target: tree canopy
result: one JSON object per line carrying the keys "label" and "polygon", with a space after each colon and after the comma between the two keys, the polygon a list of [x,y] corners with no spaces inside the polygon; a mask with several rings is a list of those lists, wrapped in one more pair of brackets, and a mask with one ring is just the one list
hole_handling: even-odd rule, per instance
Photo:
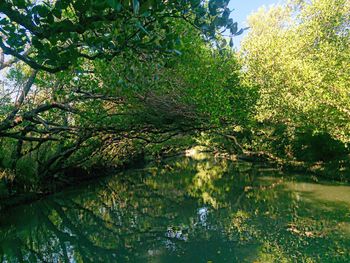
{"label": "tree canopy", "polygon": [[7,188],[18,191],[49,192],[58,184],[65,184],[74,169],[91,175],[96,167],[125,167],[134,161],[154,159],[199,144],[225,156],[233,155],[244,160],[260,160],[284,167],[302,165],[306,170],[328,164],[344,174],[347,170],[350,136],[349,116],[350,108],[349,92],[350,74],[350,26],[349,1],[343,0],[291,1],[265,9],[261,9],[249,18],[249,29],[238,52],[232,49],[232,37],[244,32],[230,16],[229,1],[170,0],[162,1],[115,0],[97,1],[89,0],[53,1],[5,0],[0,2],[0,69],[3,75],[0,85],[0,168],[8,171]]}
{"label": "tree canopy", "polygon": [[[238,86],[238,67],[232,51],[225,49],[227,41],[220,33],[229,29],[231,37],[243,32],[230,17],[228,1],[86,1],[81,0],[71,1],[4,1],[0,2],[1,26],[0,30],[1,68],[6,72],[1,97],[0,138],[3,145],[1,161],[3,165],[15,171],[16,181],[23,185],[31,185],[35,180],[45,184],[51,176],[63,173],[72,166],[111,165],[114,161],[119,165],[136,154],[141,154],[151,144],[161,143],[180,135],[209,129],[211,124],[223,120],[228,121],[232,96],[231,84]],[[222,104],[223,113],[218,110],[217,104]],[[224,64],[218,57],[226,58]]]}
{"label": "tree canopy", "polygon": [[307,127],[314,131],[330,133],[333,137],[346,142],[350,142],[350,128],[349,124],[350,112],[349,87],[350,77],[350,32],[349,28],[350,20],[350,2],[345,0],[318,0],[311,3],[307,1],[291,1],[283,6],[279,5],[267,10],[261,9],[249,18],[250,30],[242,45],[242,51],[243,63],[247,69],[246,73],[247,79],[252,85],[258,86],[260,97],[257,108],[257,119],[283,123],[296,127]]}
{"label": "tree canopy", "polygon": [[229,0],[209,1],[190,0],[186,1],[178,0],[165,1],[113,0],[100,1],[82,0],[33,1],[25,0],[5,0],[0,3],[0,13],[1,37],[0,46],[4,54],[10,55],[21,60],[33,68],[53,73],[63,70],[76,63],[79,58],[89,59],[102,58],[109,60],[125,51],[130,50],[141,53],[166,52],[177,52],[174,48],[176,41],[180,41],[178,32],[174,31],[171,25],[177,19],[183,20],[202,31],[209,42],[216,38],[218,29],[222,30],[228,27],[232,35],[240,33],[237,24],[229,17],[230,11],[227,7]]}

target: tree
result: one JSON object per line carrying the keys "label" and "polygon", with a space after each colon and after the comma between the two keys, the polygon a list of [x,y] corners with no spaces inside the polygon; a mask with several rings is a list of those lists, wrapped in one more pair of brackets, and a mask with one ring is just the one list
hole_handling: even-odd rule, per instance
{"label": "tree", "polygon": [[[30,191],[48,190],[49,186],[65,179],[56,175],[64,175],[72,167],[88,168],[94,165],[123,165],[144,152],[149,144],[162,143],[175,136],[202,130],[208,128],[208,110],[197,106],[205,92],[194,94],[190,83],[196,73],[205,76],[205,72],[200,69],[193,70],[190,57],[196,57],[196,67],[202,63],[219,72],[219,61],[212,58],[212,53],[224,53],[218,29],[230,28],[232,35],[238,34],[237,25],[229,17],[228,1],[131,1],[77,1],[50,2],[8,1],[0,3],[0,10],[3,14],[1,22],[6,26],[1,27],[3,59],[2,68],[8,68],[8,92],[20,94],[17,99],[12,94],[1,108],[0,123],[0,135],[2,147],[0,158],[3,167],[11,168],[15,175],[15,183],[21,187],[30,185]],[[215,73],[211,77],[206,76],[208,91],[219,74]],[[211,46],[217,44],[221,47],[211,52]],[[224,71],[229,72],[229,63],[225,63]],[[185,73],[184,69],[194,71]],[[226,76],[221,82],[226,83]]]}
{"label": "tree", "polygon": [[345,0],[318,0],[314,1],[290,1],[284,5],[277,5],[268,10],[261,9],[249,18],[250,31],[242,45],[242,57],[246,73],[246,79],[250,84],[258,87],[260,97],[257,107],[257,120],[275,123],[282,123],[292,128],[303,127],[310,130],[314,133],[321,132],[329,133],[333,138],[346,142],[350,142],[350,128],[349,124],[350,112],[349,86],[350,82],[350,2]]}
{"label": "tree", "polygon": [[76,63],[79,57],[91,60],[98,58],[103,58],[109,60],[127,50],[132,50],[139,53],[160,51],[165,52],[173,52],[174,42],[178,39],[176,34],[169,25],[174,19],[184,20],[196,27],[204,33],[209,42],[216,37],[218,29],[229,28],[232,34],[239,33],[237,26],[229,17],[230,11],[227,7],[229,0],[211,1],[201,1],[197,0],[185,1],[176,0],[168,1],[111,0],[103,1],[75,0],[40,1],[18,0],[8,0],[0,2],[0,13],[1,37],[0,46],[4,54],[10,55],[24,62],[34,69],[54,73],[68,68]]}

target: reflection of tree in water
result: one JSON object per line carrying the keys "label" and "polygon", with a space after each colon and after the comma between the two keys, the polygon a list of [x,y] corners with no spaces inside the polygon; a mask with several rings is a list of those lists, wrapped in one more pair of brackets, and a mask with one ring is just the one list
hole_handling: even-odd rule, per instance
{"label": "reflection of tree in water", "polygon": [[[1,218],[2,229],[0,233],[0,262],[39,262],[146,262],[150,258],[155,262],[197,262],[205,260],[216,262],[273,262],[308,261],[345,262],[350,256],[346,249],[350,246],[349,235],[340,235],[345,223],[350,221],[347,217],[349,210],[345,205],[328,203],[323,206],[302,202],[297,192],[287,191],[281,178],[276,177],[261,181],[257,175],[258,169],[249,165],[210,160],[194,161],[187,159],[179,159],[157,167],[150,167],[144,170],[130,171],[121,176],[106,179],[89,189],[67,192],[26,207],[11,210],[9,218]],[[337,206],[337,210],[324,208]]]}

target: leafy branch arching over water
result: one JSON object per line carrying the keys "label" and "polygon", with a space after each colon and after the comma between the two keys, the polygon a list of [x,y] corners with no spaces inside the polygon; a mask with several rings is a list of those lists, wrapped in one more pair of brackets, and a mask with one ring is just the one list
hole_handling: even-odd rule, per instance
{"label": "leafy branch arching over water", "polygon": [[[236,76],[238,68],[232,53],[224,49],[225,41],[218,32],[227,29],[232,36],[242,33],[229,16],[228,1],[144,1],[60,1],[51,2],[13,1],[4,1],[0,4],[1,20],[1,68],[7,77],[2,81],[0,134],[2,147],[1,164],[15,176],[7,176],[7,184],[10,191],[47,191],[68,180],[64,175],[73,167],[83,168],[88,174],[91,166],[120,166],[142,156],[147,145],[163,143],[175,137],[210,129],[208,111],[203,105],[212,105],[212,110],[230,91],[226,91],[209,103],[202,100],[203,94],[211,92],[212,84],[227,85],[229,78]],[[192,86],[194,74],[207,84],[206,90],[202,85]],[[209,75],[198,66],[203,63],[216,74]],[[223,56],[226,62],[214,58],[214,53],[217,58]],[[226,78],[219,80],[220,74],[227,74]]]}
{"label": "leafy branch arching over water", "polygon": [[[2,0],[0,7],[0,208],[13,206],[92,178],[133,167],[139,167],[181,153],[192,154],[197,148],[222,158],[257,162],[280,169],[297,171],[317,182],[323,176],[342,181],[349,181],[350,101],[350,8],[348,0],[293,0],[257,11],[249,17],[249,30],[244,30],[230,17],[229,0],[168,0],[164,1],[112,0],[101,1],[85,0]],[[313,211],[317,216],[317,221],[298,212],[299,204],[310,210],[307,202],[299,203],[298,191],[287,191],[288,185],[277,182],[255,185],[255,169],[237,169],[242,176],[233,184],[232,169],[225,161],[199,162],[194,166],[186,159],[185,163],[167,164],[154,170],[155,176],[110,180],[98,190],[98,197],[79,196],[65,201],[50,199],[48,207],[41,201],[40,216],[46,220],[38,232],[46,242],[33,243],[33,232],[15,239],[11,227],[2,234],[8,257],[47,261],[54,255],[67,262],[74,255],[77,261],[87,262],[91,259],[113,261],[115,257],[122,261],[129,257],[141,237],[146,237],[147,250],[136,253],[157,255],[177,247],[178,241],[185,241],[196,235],[200,243],[208,241],[207,234],[220,245],[220,239],[238,245],[247,241],[251,247],[251,258],[244,253],[236,255],[236,259],[287,262],[298,256],[306,262],[318,261],[322,257],[312,253],[320,241],[329,247],[325,260],[345,260],[350,257],[344,249],[349,241],[347,235],[329,238],[322,230],[331,224],[334,213],[325,210],[320,202]],[[171,213],[171,203],[191,202],[195,199],[202,205],[198,210],[190,208],[177,224],[167,224],[175,215]],[[335,220],[337,232],[348,227],[346,206],[337,203],[341,216]],[[239,51],[232,49],[232,37],[247,31]],[[161,176],[171,171],[178,180],[176,187]],[[149,244],[162,231],[161,250]],[[208,224],[207,220],[214,209],[219,215],[219,222]],[[113,250],[116,243],[124,251],[117,253]],[[277,230],[276,235],[267,231],[270,227]],[[81,230],[80,221],[90,228]],[[226,254],[234,251],[225,244]],[[279,242],[281,232],[287,241]],[[277,205],[280,198],[286,206]],[[275,225],[272,219],[281,219]],[[160,221],[161,229],[154,225]],[[10,246],[18,241],[20,246]]]}

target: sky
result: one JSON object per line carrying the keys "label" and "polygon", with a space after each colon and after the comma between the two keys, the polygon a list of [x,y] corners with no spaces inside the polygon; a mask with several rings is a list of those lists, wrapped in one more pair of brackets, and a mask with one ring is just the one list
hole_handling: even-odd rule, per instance
{"label": "sky", "polygon": [[[270,5],[279,3],[282,0],[242,0],[244,1],[238,0],[230,0],[229,7],[231,10],[234,9],[231,14],[231,16],[235,22],[238,22],[239,27],[243,28],[247,26],[246,22],[247,18],[252,12],[256,11],[262,6],[270,6]],[[235,47],[239,48],[239,44],[242,39],[243,35],[244,37],[244,32],[242,35],[234,38],[234,43]]]}

